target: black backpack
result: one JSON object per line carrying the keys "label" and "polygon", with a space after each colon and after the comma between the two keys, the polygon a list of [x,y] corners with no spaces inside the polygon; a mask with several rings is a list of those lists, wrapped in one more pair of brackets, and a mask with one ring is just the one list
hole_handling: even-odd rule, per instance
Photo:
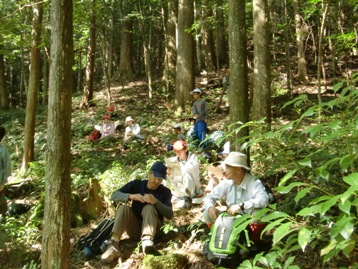
{"label": "black backpack", "polygon": [[209,239],[204,243],[203,252],[204,256],[211,262],[217,265],[230,268],[235,268],[248,256],[249,250],[248,251],[249,237],[246,227],[242,229],[242,221],[238,219],[242,216],[240,215],[232,216],[225,212],[220,214],[211,228],[209,235]]}
{"label": "black backpack", "polygon": [[110,239],[111,234],[114,223],[114,219],[106,218],[98,224],[96,228],[88,234],[80,237],[79,241],[74,246],[76,250],[82,251],[83,256],[87,259],[91,258],[95,255],[101,254],[105,251],[106,245],[106,240]]}

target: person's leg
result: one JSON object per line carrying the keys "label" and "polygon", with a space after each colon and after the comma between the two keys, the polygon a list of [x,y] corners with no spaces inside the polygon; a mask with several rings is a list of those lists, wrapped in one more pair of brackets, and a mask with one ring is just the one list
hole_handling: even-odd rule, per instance
{"label": "person's leg", "polygon": [[[205,122],[204,121],[200,121],[196,123],[197,131],[196,133],[198,138],[199,142],[200,143],[205,140],[207,127]],[[202,144],[202,145],[199,146],[203,148],[204,146],[206,146]]]}
{"label": "person's leg", "polygon": [[[212,225],[215,221],[216,220],[213,220],[210,216],[208,212],[208,210],[205,210],[203,213],[203,218],[206,224],[207,224],[210,229]],[[216,214],[218,217],[221,212],[217,209],[216,210]]]}
{"label": "person's leg", "polygon": [[114,234],[120,239],[122,235],[125,231],[129,234],[131,233],[132,235],[136,234],[136,231],[140,231],[140,225],[131,207],[130,207],[126,205],[122,205],[117,211],[114,225],[112,229],[112,234]]}
{"label": "person's leg", "polygon": [[104,263],[109,263],[120,256],[119,246],[119,242],[122,235],[125,231],[130,235],[140,234],[140,225],[131,207],[126,205],[122,205],[117,211],[114,225],[112,229],[111,242],[108,246],[107,250],[102,254],[101,259]]}
{"label": "person's leg", "polygon": [[159,218],[157,210],[156,210],[154,205],[148,204],[143,208],[142,213],[143,220],[142,225],[142,246],[143,252],[147,254],[151,253],[155,250],[153,240],[155,237],[160,231],[161,224],[162,224]]}

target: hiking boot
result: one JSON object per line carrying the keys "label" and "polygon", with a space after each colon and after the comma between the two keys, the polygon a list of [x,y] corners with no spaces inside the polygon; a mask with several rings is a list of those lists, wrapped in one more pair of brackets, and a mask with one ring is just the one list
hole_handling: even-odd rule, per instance
{"label": "hiking boot", "polygon": [[143,238],[142,241],[142,249],[145,254],[149,254],[154,252],[155,250],[154,244],[151,238]]}
{"label": "hiking boot", "polygon": [[110,243],[107,248],[107,249],[101,256],[101,261],[105,263],[110,263],[116,258],[120,257],[119,244],[120,243],[113,240],[112,239]]}

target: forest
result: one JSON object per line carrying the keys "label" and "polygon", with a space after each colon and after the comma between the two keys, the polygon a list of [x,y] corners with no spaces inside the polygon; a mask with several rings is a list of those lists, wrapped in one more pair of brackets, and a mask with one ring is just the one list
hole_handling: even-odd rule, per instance
{"label": "forest", "polygon": [[[230,141],[232,151],[239,151],[248,155],[251,172],[271,187],[277,200],[254,216],[246,215],[242,220],[242,229],[257,220],[266,223],[262,243],[237,268],[327,268],[358,269],[357,233],[358,215],[358,139],[358,0],[255,0],[249,1],[227,0],[59,0],[41,1],[14,0],[0,2],[0,125],[6,129],[6,135],[0,144],[9,150],[12,167],[11,175],[0,195],[6,199],[7,213],[0,217],[0,268],[218,268],[203,256],[203,246],[210,233],[202,221],[202,205],[192,205],[187,208],[175,209],[173,219],[166,220],[162,230],[168,235],[156,244],[159,255],[144,255],[136,242],[124,237],[120,260],[104,265],[98,256],[86,261],[75,245],[80,237],[89,233],[105,218],[114,218],[118,205],[110,200],[111,194],[126,183],[136,179],[146,179],[151,163],[175,155],[165,147],[175,141],[173,126],[180,123],[185,133],[191,128],[192,89],[201,88],[209,110],[208,135],[217,131],[225,133],[213,148],[188,147],[200,158],[200,180],[204,187],[209,183],[208,167],[220,158],[216,149],[225,141]],[[101,124],[104,116],[110,113],[116,123],[115,136],[108,139],[90,140],[96,126]],[[144,140],[123,145],[125,120],[130,115],[140,124]]]}

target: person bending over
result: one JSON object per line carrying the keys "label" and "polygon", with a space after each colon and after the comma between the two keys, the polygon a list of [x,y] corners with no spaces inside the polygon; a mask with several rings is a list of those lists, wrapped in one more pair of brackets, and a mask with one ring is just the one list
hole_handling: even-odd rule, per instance
{"label": "person bending over", "polygon": [[153,242],[154,238],[160,236],[160,229],[164,218],[170,219],[173,217],[173,213],[171,200],[172,196],[170,189],[162,185],[162,181],[166,179],[167,167],[161,162],[155,162],[149,171],[147,180],[134,180],[126,184],[111,195],[111,200],[118,202],[132,201],[131,207],[124,205],[120,206],[116,214],[115,221],[112,231],[111,238],[111,242],[108,246],[107,250],[102,254],[101,259],[104,263],[109,263],[120,256],[119,244],[121,236],[125,231],[131,239],[141,240],[142,244],[142,249],[145,254],[151,253],[155,250]]}

